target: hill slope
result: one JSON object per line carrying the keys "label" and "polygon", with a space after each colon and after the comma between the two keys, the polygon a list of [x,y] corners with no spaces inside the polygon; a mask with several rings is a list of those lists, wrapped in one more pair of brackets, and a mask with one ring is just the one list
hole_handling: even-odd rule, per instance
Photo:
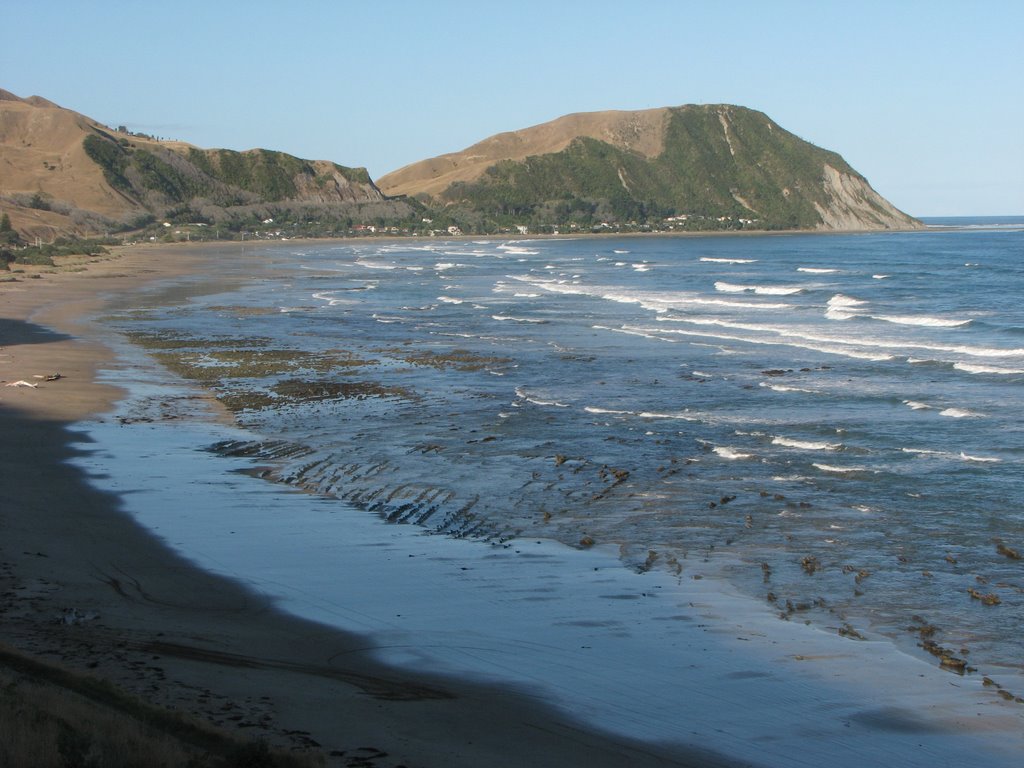
{"label": "hill slope", "polygon": [[24,99],[0,90],[0,205],[22,234],[47,238],[68,234],[89,234],[133,228],[156,218],[243,228],[270,216],[293,220],[307,217],[347,219],[357,210],[362,217],[399,218],[412,214],[408,203],[388,201],[363,168],[349,168],[325,161],[310,161],[263,149],[242,152],[220,149],[202,149],[180,142],[166,142],[110,128],[39,97]]}
{"label": "hill slope", "polygon": [[645,221],[684,217],[691,228],[804,228],[836,230],[914,228],[922,225],[887,202],[840,155],[817,147],[784,130],[762,113],[732,105],[690,105],[635,112],[604,112],[570,115],[542,125],[494,136],[467,149],[410,165],[382,177],[377,184],[388,195],[410,195],[506,223],[516,221],[572,223],[584,226],[602,220]]}

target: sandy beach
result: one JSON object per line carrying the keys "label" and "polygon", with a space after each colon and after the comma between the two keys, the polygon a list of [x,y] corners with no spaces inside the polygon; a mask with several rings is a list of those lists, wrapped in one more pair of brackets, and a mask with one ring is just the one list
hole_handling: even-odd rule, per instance
{"label": "sandy beach", "polygon": [[[556,766],[904,765],[1012,765],[1023,747],[1021,706],[982,685],[897,653],[885,642],[858,642],[777,619],[771,610],[706,581],[652,573],[634,582],[609,551],[572,552],[548,543],[537,543],[530,579],[507,586],[526,567],[515,549],[496,552],[479,543],[407,535],[409,526],[389,526],[369,516],[353,526],[337,570],[309,575],[292,592],[276,587],[301,572],[301,552],[323,540],[315,518],[294,520],[296,562],[262,567],[258,553],[230,543],[229,532],[200,519],[203,507],[182,509],[181,521],[160,532],[186,551],[206,551],[205,570],[154,536],[145,523],[146,493],[124,496],[98,489],[81,466],[79,422],[110,413],[125,392],[101,374],[115,363],[109,330],[88,321],[115,295],[120,304],[143,287],[185,273],[215,273],[205,248],[146,246],[0,285],[0,386],[0,405],[0,643],[18,652],[108,680],[130,693],[237,733],[323,756],[328,766]],[[348,580],[350,589],[330,602],[303,602],[321,580]],[[664,616],[662,632],[629,632],[630,611]],[[471,660],[445,642],[455,631],[473,637]],[[389,582],[373,571],[373,551],[390,554]],[[333,627],[338,617],[358,616],[366,633]],[[543,583],[559,586],[543,598],[513,596]],[[565,558],[585,561],[579,578],[570,578]],[[253,516],[253,527],[276,522]],[[154,465],[139,458],[139,473]]]}

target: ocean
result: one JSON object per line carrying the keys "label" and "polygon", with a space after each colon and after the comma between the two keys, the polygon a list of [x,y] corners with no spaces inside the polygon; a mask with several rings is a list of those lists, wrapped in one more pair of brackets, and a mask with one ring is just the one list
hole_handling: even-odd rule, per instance
{"label": "ocean", "polygon": [[[117,423],[95,426],[90,472],[111,476],[100,460],[118,428],[156,418],[182,390],[179,374],[208,386],[233,411],[238,425],[187,436],[235,487],[257,476],[300,495],[317,524],[318,555],[309,554],[309,570],[347,537],[353,516],[385,520],[410,533],[469,540],[481,553],[528,541],[561,543],[589,569],[589,550],[610,553],[623,571],[681,580],[714,578],[763,605],[782,621],[806,623],[848,639],[881,639],[910,655],[958,674],[1019,683],[1024,669],[1024,247],[1024,218],[935,221],[923,232],[723,236],[256,243],[220,253],[217,279],[182,278],[103,318],[138,344],[121,352],[136,386]],[[265,563],[276,558],[273,541],[260,544]]]}

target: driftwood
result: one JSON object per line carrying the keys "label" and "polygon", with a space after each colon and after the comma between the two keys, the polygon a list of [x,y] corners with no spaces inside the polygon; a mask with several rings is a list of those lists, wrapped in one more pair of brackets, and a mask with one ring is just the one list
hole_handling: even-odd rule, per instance
{"label": "driftwood", "polygon": [[[37,388],[39,384],[24,380],[19,380],[5,383],[5,386],[10,387],[26,387]],[[48,382],[56,381],[63,378],[62,374],[58,373],[52,373],[54,374],[43,375],[37,374],[32,376],[33,378]]]}

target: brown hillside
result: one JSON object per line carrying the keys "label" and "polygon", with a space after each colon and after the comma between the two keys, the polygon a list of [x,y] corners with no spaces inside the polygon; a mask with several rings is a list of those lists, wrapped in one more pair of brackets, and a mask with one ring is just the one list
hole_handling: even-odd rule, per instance
{"label": "brown hillside", "polygon": [[543,124],[520,130],[498,134],[461,151],[414,163],[381,177],[376,184],[387,195],[436,195],[457,181],[473,181],[480,177],[488,167],[501,160],[522,160],[528,157],[558,152],[566,148],[575,138],[583,136],[600,140],[624,149],[630,149],[650,158],[660,154],[664,146],[665,128],[669,112],[666,108],[638,111],[607,111],[571,114]]}
{"label": "brown hillside", "polygon": [[341,226],[353,215],[374,219],[407,217],[412,210],[406,203],[387,201],[363,168],[349,168],[327,161],[309,161],[280,152],[258,149],[241,152],[218,149],[201,149],[184,142],[155,140],[143,135],[120,132],[37,96],[23,98],[0,90],[0,208],[23,238],[49,240],[68,235],[91,235],[124,231],[144,222],[188,214],[232,231],[241,229],[247,221],[278,217],[295,221],[325,221],[324,227]]}
{"label": "brown hillside", "polygon": [[10,214],[14,228],[46,237],[53,230],[73,229],[62,212],[73,208],[91,210],[106,216],[119,217],[128,209],[137,207],[105,183],[102,171],[84,152],[83,143],[85,136],[92,132],[96,123],[79,113],[59,107],[40,97],[22,99],[5,91],[0,91],[0,191],[6,196],[32,196],[38,194],[53,204],[54,211],[10,207]]}

